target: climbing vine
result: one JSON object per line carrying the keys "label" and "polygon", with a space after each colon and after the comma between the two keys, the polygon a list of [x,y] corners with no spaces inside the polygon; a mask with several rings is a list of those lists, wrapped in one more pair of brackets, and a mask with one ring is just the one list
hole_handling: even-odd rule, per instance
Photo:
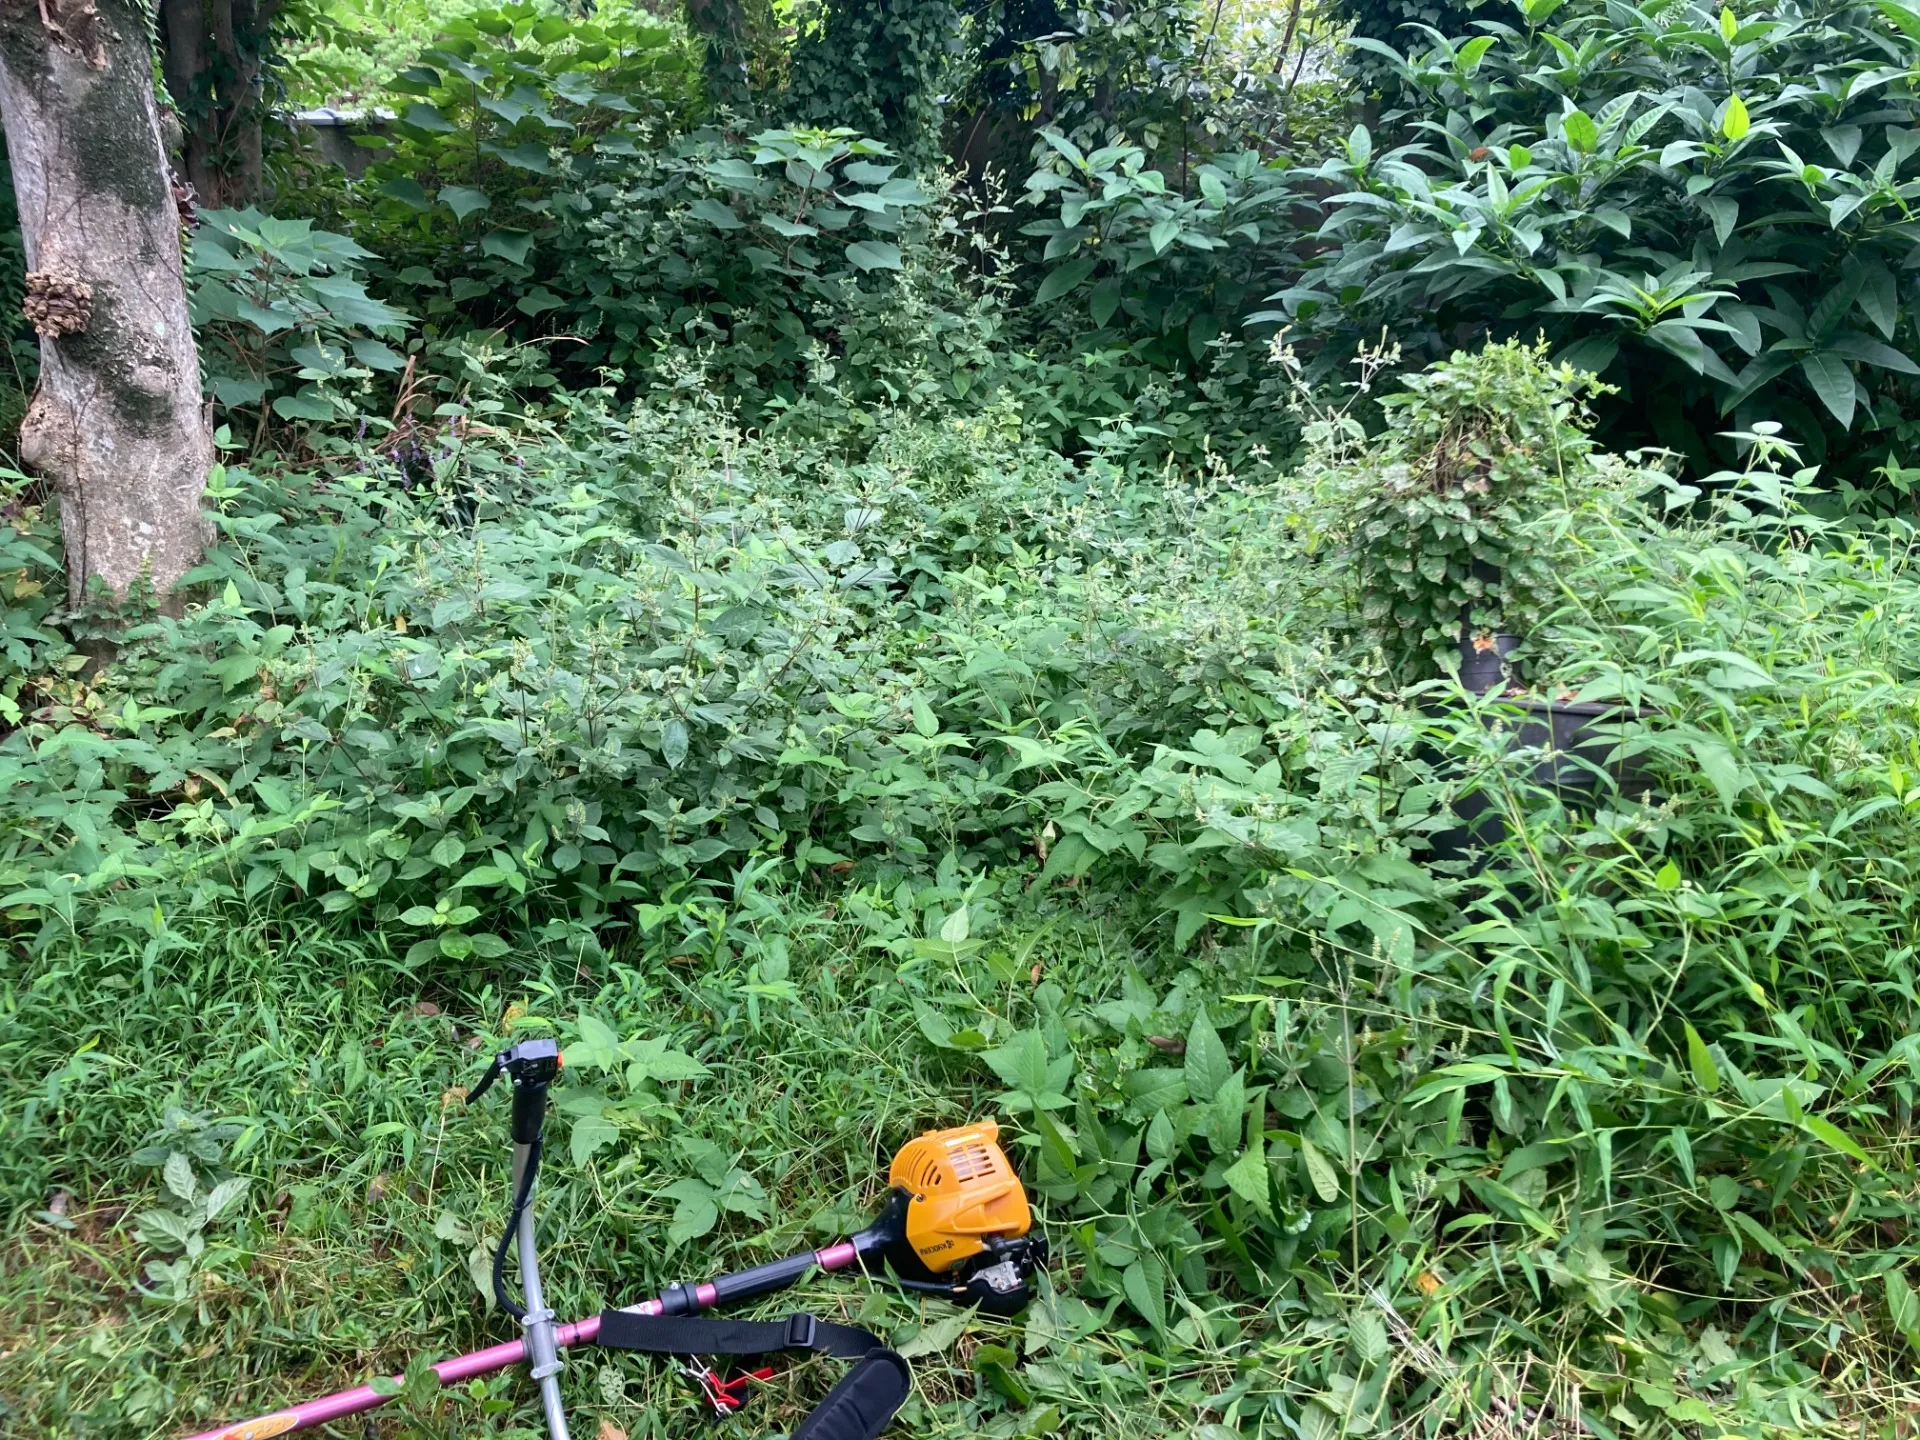
{"label": "climbing vine", "polygon": [[960,52],[960,15],[951,0],[827,0],[808,17],[793,51],[788,105],[795,122],[824,126],[842,126],[883,139],[895,152],[917,166],[937,160],[944,117],[941,93]]}

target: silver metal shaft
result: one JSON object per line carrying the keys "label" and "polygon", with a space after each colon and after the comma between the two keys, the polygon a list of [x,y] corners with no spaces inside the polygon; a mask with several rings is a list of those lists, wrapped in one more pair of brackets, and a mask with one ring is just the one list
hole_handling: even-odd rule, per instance
{"label": "silver metal shaft", "polygon": [[[550,1440],[570,1440],[557,1378],[562,1366],[555,1341],[554,1314],[546,1307],[540,1279],[535,1246],[534,1194],[530,1191],[518,1224],[517,1247],[521,1286],[526,1313],[522,1328],[526,1331],[529,1372],[538,1382]],[[530,1158],[530,1145],[515,1145],[512,1179],[516,1194]]]}

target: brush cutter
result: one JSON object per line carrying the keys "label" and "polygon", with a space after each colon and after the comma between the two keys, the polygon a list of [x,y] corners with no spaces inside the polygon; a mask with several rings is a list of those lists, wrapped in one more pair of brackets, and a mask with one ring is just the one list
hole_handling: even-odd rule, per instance
{"label": "brush cutter", "polygon": [[[766,1369],[723,1380],[695,1357],[811,1351],[857,1362],[793,1434],[792,1440],[873,1440],[909,1393],[907,1362],[866,1331],[797,1313],[769,1323],[700,1318],[701,1312],[785,1290],[817,1270],[886,1273],[906,1289],[1007,1316],[1023,1308],[1048,1257],[1045,1237],[1033,1230],[1027,1197],[989,1122],[922,1134],[899,1151],[889,1168],[889,1192],[875,1223],[839,1242],[698,1283],[676,1282],[654,1298],[562,1325],[546,1307],[536,1258],[533,1202],[549,1088],[559,1076],[563,1059],[554,1041],[527,1041],[497,1055],[468,1100],[474,1103],[503,1075],[513,1087],[512,1209],[491,1270],[495,1297],[503,1310],[521,1320],[523,1338],[440,1362],[432,1368],[443,1387],[522,1363],[538,1383],[551,1440],[570,1440],[557,1380],[560,1351],[588,1344],[674,1356],[717,1416],[738,1410],[750,1380],[770,1378]],[[375,1409],[399,1392],[396,1382],[362,1386],[204,1432],[189,1440],[265,1440]],[[504,1270],[509,1247],[516,1248],[523,1304],[508,1295]]]}

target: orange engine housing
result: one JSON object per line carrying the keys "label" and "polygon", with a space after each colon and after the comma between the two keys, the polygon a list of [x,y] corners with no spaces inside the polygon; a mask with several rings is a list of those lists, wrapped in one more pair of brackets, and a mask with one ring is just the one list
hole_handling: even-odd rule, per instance
{"label": "orange engine housing", "polygon": [[998,1125],[990,1121],[925,1134],[915,1138],[896,1154],[889,1171],[889,1184],[908,1193],[906,1240],[928,1270],[939,1275],[986,1250],[985,1237],[1020,1237],[1031,1229],[1031,1215],[1024,1189],[997,1141]]}

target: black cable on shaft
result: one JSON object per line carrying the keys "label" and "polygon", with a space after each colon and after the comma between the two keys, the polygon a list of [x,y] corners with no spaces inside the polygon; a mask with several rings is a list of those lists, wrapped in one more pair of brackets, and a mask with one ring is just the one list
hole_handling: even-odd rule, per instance
{"label": "black cable on shaft", "polygon": [[530,1201],[541,1156],[542,1140],[536,1137],[530,1144],[527,1159],[508,1219],[506,1229],[494,1253],[492,1268],[492,1285],[494,1298],[502,1310],[517,1320],[524,1320],[527,1312],[524,1307],[510,1297],[505,1284],[505,1264],[508,1251],[515,1241],[521,1217]]}

